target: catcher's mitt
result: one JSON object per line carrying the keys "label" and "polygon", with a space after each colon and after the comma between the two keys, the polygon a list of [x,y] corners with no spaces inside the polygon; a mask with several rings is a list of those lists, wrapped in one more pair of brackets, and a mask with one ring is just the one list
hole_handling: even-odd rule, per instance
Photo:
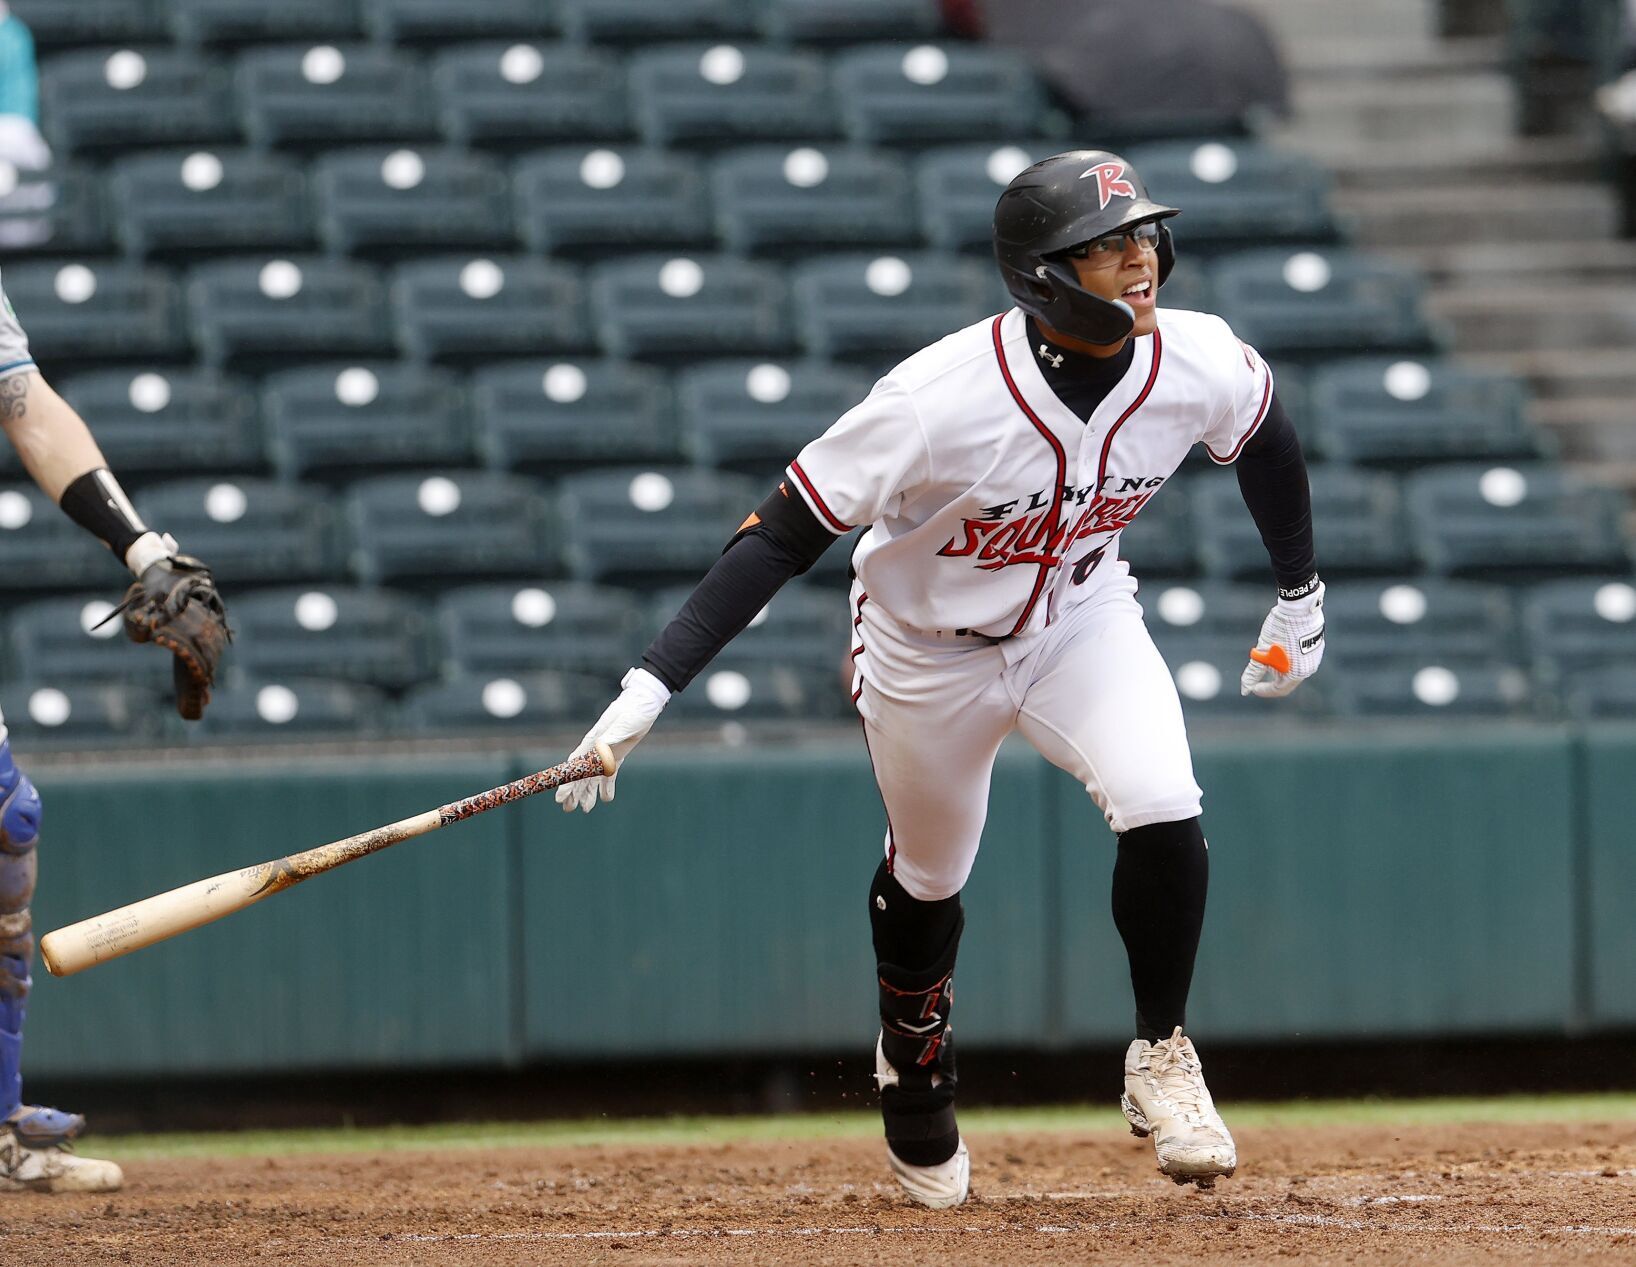
{"label": "catcher's mitt", "polygon": [[183,718],[198,721],[208,703],[219,660],[231,636],[224,605],[207,566],[195,557],[177,555],[152,563],[130,587],[120,607],[127,635],[136,643],[152,642],[173,652],[173,669],[178,711]]}

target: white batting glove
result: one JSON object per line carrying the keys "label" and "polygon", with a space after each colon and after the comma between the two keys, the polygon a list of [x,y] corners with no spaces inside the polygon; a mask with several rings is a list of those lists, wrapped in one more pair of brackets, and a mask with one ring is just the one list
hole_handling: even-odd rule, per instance
{"label": "white batting glove", "polygon": [[577,756],[590,752],[598,741],[608,743],[616,762],[615,774],[565,784],[556,789],[555,799],[566,813],[578,809],[588,814],[599,801],[611,802],[614,798],[617,770],[626,756],[648,732],[668,702],[671,692],[657,676],[642,668],[632,668],[622,679],[622,692],[604,712],[571,755]]}
{"label": "white batting glove", "polygon": [[1312,592],[1298,599],[1280,598],[1263,623],[1257,643],[1241,676],[1241,695],[1269,698],[1286,697],[1318,669],[1323,657],[1325,622],[1323,613],[1324,585],[1320,580]]}

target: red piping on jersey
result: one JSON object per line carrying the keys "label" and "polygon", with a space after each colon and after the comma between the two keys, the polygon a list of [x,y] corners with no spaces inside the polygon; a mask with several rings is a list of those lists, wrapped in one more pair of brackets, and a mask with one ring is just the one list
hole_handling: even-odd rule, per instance
{"label": "red piping on jersey", "polygon": [[[992,337],[1000,372],[1016,404],[1051,447],[1055,456],[1057,472],[1054,483],[1050,514],[1045,523],[1051,525],[1050,532],[1055,535],[1059,521],[1062,495],[1066,480],[1066,456],[1061,443],[1030,406],[1015,383],[1007,363],[1001,335],[1002,314],[993,320]],[[1024,629],[1054,567],[1059,565],[1054,561],[1041,564],[1032,592],[1019,618],[1007,636],[1015,636]]]}
{"label": "red piping on jersey", "polygon": [[1266,374],[1262,401],[1257,415],[1251,427],[1226,457],[1219,456],[1206,445],[1206,450],[1211,459],[1218,464],[1227,465],[1235,461],[1248,441],[1255,435],[1266,416],[1269,409],[1272,386],[1272,377],[1269,370]]}
{"label": "red piping on jersey", "polygon": [[[886,864],[889,875],[894,870],[896,847],[889,809],[886,805],[884,791],[880,784],[879,775],[874,766],[872,751],[869,744],[865,719],[860,709],[859,718],[868,757],[874,774],[887,822],[887,849]],[[851,653],[854,658],[864,649],[862,643],[862,607],[869,599],[866,591],[860,591],[856,604],[856,615],[853,622],[859,641],[859,647]],[[853,703],[857,705],[863,690],[864,682],[861,672],[856,674],[857,688],[852,694]]]}
{"label": "red piping on jersey", "polygon": [[1153,333],[1152,358],[1149,376],[1138,396],[1111,426],[1106,436],[1100,453],[1095,490],[1099,492],[1106,475],[1106,467],[1115,435],[1119,428],[1138,410],[1148,397],[1156,381],[1162,358],[1162,337],[1156,328]]}
{"label": "red piping on jersey", "polygon": [[804,471],[797,460],[790,463],[789,470],[795,475],[813,503],[827,522],[830,528],[838,534],[845,534],[853,530],[853,526],[845,523],[833,514]]}

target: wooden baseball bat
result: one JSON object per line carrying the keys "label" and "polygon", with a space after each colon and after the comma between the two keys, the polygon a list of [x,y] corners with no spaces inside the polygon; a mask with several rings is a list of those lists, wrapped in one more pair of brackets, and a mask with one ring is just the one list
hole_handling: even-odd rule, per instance
{"label": "wooden baseball bat", "polygon": [[562,784],[612,774],[617,766],[607,745],[598,742],[595,751],[441,807],[334,842],[267,862],[190,883],[50,932],[40,940],[41,955],[51,975],[66,976],[183,933],[250,906],[304,880],[390,846]]}

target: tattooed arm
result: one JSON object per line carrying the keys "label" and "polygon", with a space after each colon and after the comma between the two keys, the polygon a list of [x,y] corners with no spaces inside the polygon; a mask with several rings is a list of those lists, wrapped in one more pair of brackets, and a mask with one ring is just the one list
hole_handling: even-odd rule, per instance
{"label": "tattooed arm", "polygon": [[85,421],[33,370],[0,378],[0,424],[36,483],[54,501],[60,501],[65,490],[78,478],[107,464]]}

